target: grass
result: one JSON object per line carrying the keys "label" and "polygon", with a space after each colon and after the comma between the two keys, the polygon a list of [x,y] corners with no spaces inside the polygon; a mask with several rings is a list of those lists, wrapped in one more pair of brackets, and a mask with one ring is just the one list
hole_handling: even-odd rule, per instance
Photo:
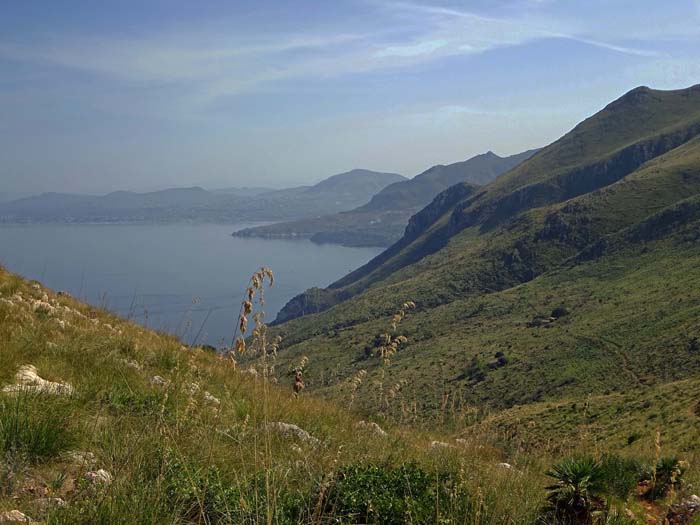
{"label": "grass", "polygon": [[[144,329],[98,310],[94,322],[86,306],[0,271],[1,297],[39,297],[46,292],[60,312],[37,315],[23,303],[0,305],[0,382],[10,384],[19,365],[33,363],[44,378],[69,382],[76,390],[72,397],[2,397],[3,420],[22,421],[0,473],[0,511],[16,508],[46,523],[222,523],[433,523],[530,524],[540,519],[548,485],[544,472],[560,455],[545,447],[527,452],[512,446],[495,447],[484,433],[475,432],[458,443],[449,429],[429,431],[376,414],[374,418],[388,434],[382,437],[371,426],[357,426],[362,415],[348,410],[350,390],[340,406],[305,394],[294,396],[290,387],[273,385],[258,362],[258,377],[247,372],[248,363],[238,363],[201,348],[183,347],[175,338]],[[361,404],[381,391],[390,409],[400,406],[403,393],[389,377],[402,352],[403,342],[390,357],[385,384],[381,388],[367,378],[360,380],[354,404]],[[282,367],[263,326],[247,326],[247,353],[267,348],[266,367]],[[318,444],[274,431],[268,423],[276,421],[296,424],[318,440]],[[114,478],[110,485],[94,485],[84,475],[99,468],[107,470]],[[416,315],[408,306],[388,343],[389,347]],[[39,497],[61,497],[68,503],[65,508],[39,506]],[[71,458],[71,451],[87,451],[95,455],[95,464],[83,464]],[[305,380],[313,360],[297,361],[292,370],[303,367]],[[218,405],[206,401],[205,391],[220,401]],[[67,322],[63,330],[55,320],[59,315]],[[152,383],[156,374],[167,382],[162,385]],[[692,463],[696,458],[671,449]],[[447,443],[447,447],[430,446],[435,440]],[[646,454],[646,463],[653,462],[654,452]],[[515,469],[497,466],[505,460]]]}
{"label": "grass", "polygon": [[21,393],[14,396],[0,399],[0,448],[5,456],[12,455],[18,455],[33,462],[54,458],[75,444],[75,431],[71,427],[70,408],[67,402],[58,402],[44,399],[40,396],[29,393]]}

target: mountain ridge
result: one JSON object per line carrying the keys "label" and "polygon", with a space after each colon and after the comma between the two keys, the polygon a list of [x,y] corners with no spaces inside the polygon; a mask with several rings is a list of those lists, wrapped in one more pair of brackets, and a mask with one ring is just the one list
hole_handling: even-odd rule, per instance
{"label": "mountain ridge", "polygon": [[[631,112],[620,120],[647,121],[647,125],[608,140],[605,133],[618,133],[614,126],[601,125],[597,134],[591,130],[611,115],[590,119],[564,141],[566,148],[582,152],[562,169],[557,164],[542,174],[543,159],[562,158],[557,141],[489,185],[435,206],[410,234],[361,268],[323,290],[312,290],[293,299],[274,330],[283,337],[282,362],[306,354],[315,364],[315,374],[335,372],[337,379],[318,386],[319,394],[333,398],[341,382],[362,369],[375,379],[381,372],[378,344],[360,344],[385,331],[387,320],[402,303],[411,300],[418,306],[401,328],[409,343],[392,357],[393,381],[405,383],[407,399],[440,421],[443,398],[456,398],[466,406],[486,407],[501,414],[500,422],[530,406],[534,414],[542,405],[590,393],[604,395],[614,390],[627,397],[640,388],[655,388],[667,381],[697,380],[693,339],[700,335],[695,320],[700,311],[699,235],[700,227],[700,90],[634,92],[613,110]],[[529,171],[534,174],[529,184],[521,175]],[[610,428],[620,441],[626,438]]]}
{"label": "mountain ridge", "polygon": [[490,151],[453,164],[433,166],[410,179],[388,185],[371,198],[367,203],[352,210],[333,215],[285,223],[248,228],[234,232],[234,236],[278,238],[309,238],[316,243],[335,243],[357,246],[388,246],[400,238],[411,215],[417,212],[443,190],[454,184],[465,182],[478,185],[488,182],[529,157],[538,150],[529,150],[522,153],[502,158]]}

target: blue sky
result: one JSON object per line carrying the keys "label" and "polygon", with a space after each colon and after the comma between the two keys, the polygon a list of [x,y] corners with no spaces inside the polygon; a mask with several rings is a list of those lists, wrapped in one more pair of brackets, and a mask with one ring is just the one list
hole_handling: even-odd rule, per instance
{"label": "blue sky", "polygon": [[700,0],[467,0],[460,2],[258,0],[254,1],[130,0],[99,2],[92,0],[4,0],[0,22],[0,192],[145,190],[195,184],[211,187],[264,185],[277,187],[314,182],[329,175],[357,167],[399,172],[410,177],[434,164],[454,162],[488,150],[504,155],[549,143],[613,99],[639,84],[668,90],[700,83]]}

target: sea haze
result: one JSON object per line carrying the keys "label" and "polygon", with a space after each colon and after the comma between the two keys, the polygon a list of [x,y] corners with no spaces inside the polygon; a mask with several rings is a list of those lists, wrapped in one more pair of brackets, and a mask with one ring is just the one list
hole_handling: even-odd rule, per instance
{"label": "sea haze", "polygon": [[219,346],[224,338],[230,343],[234,321],[250,276],[261,265],[272,267],[276,279],[273,288],[266,292],[267,319],[272,320],[287,300],[311,286],[325,286],[365,263],[381,250],[376,248],[351,248],[334,245],[318,245],[306,240],[266,240],[230,237],[231,232],[248,225],[182,225],[14,225],[0,226],[0,265],[29,278],[38,280],[54,290],[63,290],[96,306],[103,306],[123,317],[130,317],[144,325],[176,334],[186,343],[192,343],[199,332],[198,342]]}

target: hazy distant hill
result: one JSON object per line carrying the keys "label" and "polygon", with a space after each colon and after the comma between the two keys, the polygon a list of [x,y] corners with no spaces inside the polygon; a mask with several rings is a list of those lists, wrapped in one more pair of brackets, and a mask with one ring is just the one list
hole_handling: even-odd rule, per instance
{"label": "hazy distant hill", "polygon": [[379,190],[394,182],[405,180],[401,175],[360,170],[356,170],[331,177],[313,186],[279,190],[238,192],[234,189],[219,191],[208,191],[200,187],[179,188],[143,193],[119,191],[100,196],[54,193],[47,193],[0,204],[0,222],[95,222],[202,221],[223,222],[281,220],[305,217],[326,213],[332,213],[353,208],[366,201]]}
{"label": "hazy distant hill", "polygon": [[465,182],[477,185],[487,184],[503,173],[531,156],[537,150],[532,150],[503,158],[491,152],[476,156],[467,160],[448,165],[437,165],[411,179],[396,182],[383,188],[365,204],[351,211],[303,220],[244,229],[233,234],[237,236],[279,238],[310,238],[315,242],[370,246],[387,246],[400,238],[411,215],[430,202],[438,193],[455,184]]}
{"label": "hazy distant hill", "polygon": [[219,188],[211,190],[214,193],[221,193],[234,194],[239,196],[243,196],[247,197],[252,196],[257,196],[262,194],[271,192],[276,190],[271,188],[261,187],[232,187],[228,188]]}
{"label": "hazy distant hill", "polygon": [[[383,361],[377,357],[381,342],[366,343],[386,331],[392,314],[404,301],[413,300],[417,307],[399,329],[409,339],[391,359],[392,382],[404,385],[400,394],[422,414],[432,413],[437,421],[448,415],[440,410],[448,403],[500,412],[490,421],[501,430],[540,440],[572,433],[575,424],[566,410],[567,400],[593,396],[591,418],[605,437],[623,446],[641,436],[653,440],[654,425],[641,403],[672,406],[672,391],[700,378],[700,200],[700,86],[667,92],[638,87],[620,98],[518,166],[481,189],[461,183],[446,190],[412,218],[402,239],[364,266],[325,289],[313,289],[291,300],[278,316],[283,343],[277,363],[281,370],[301,355],[308,355],[316,376],[337,378],[317,387],[324,398],[338,395],[359,370],[378,378]],[[690,443],[700,427],[696,416],[679,418],[672,439]],[[518,421],[537,421],[532,430]]]}

